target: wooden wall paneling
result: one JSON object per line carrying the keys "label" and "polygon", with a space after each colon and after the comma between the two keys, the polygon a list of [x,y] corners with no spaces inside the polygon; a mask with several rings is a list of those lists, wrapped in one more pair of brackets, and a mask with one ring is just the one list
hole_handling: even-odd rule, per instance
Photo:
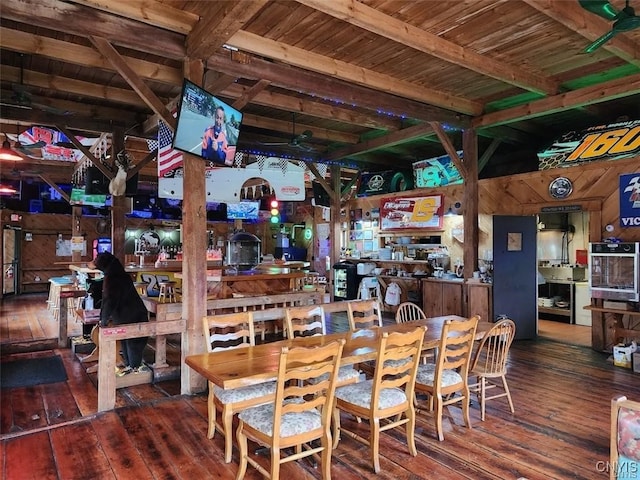
{"label": "wooden wall paneling", "polygon": [[528,180],[530,179],[518,179],[515,181],[509,181],[505,182],[505,190],[514,200],[518,204],[522,204],[539,203],[543,198],[540,189],[539,182]]}

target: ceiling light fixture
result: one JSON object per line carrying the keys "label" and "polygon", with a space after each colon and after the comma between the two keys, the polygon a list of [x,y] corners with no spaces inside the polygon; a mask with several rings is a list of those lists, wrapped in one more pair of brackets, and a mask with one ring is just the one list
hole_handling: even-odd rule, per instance
{"label": "ceiling light fixture", "polygon": [[22,157],[15,152],[11,147],[9,140],[4,140],[2,144],[2,148],[0,148],[0,161],[23,161]]}
{"label": "ceiling light fixture", "polygon": [[12,195],[18,192],[17,191],[17,190],[11,186],[5,185],[0,184],[0,195]]}

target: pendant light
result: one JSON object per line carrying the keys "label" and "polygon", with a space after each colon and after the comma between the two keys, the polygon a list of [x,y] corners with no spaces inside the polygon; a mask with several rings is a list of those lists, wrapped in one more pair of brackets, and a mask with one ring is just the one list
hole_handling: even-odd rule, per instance
{"label": "pendant light", "polygon": [[0,184],[0,195],[12,195],[18,192],[17,191],[17,190],[9,185],[6,185]]}
{"label": "pendant light", "polygon": [[21,161],[24,159],[19,155],[12,149],[9,141],[5,139],[2,144],[2,148],[0,148],[0,161]]}

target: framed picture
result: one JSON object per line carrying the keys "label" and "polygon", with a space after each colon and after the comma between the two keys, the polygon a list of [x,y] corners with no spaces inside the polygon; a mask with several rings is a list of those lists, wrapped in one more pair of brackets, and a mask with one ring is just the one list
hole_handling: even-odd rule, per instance
{"label": "framed picture", "polygon": [[522,233],[511,232],[507,234],[507,251],[522,251]]}
{"label": "framed picture", "polygon": [[364,240],[373,240],[373,231],[371,230],[364,230],[364,237],[363,235]]}
{"label": "framed picture", "polygon": [[373,243],[374,242],[365,240],[363,243],[363,247],[364,252],[371,252],[375,249],[373,247]]}

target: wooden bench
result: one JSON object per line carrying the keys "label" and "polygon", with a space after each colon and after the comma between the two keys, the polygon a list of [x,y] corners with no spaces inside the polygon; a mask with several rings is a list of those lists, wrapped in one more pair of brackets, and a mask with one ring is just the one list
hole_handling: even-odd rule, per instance
{"label": "wooden bench", "polygon": [[[116,362],[116,342],[120,340],[150,336],[162,336],[179,333],[183,335],[186,330],[186,320],[179,319],[170,321],[158,322],[146,322],[129,324],[100,328],[98,337],[99,341],[98,378],[98,412],[114,409],[117,384],[117,378],[115,374]],[[134,374],[130,374],[122,378],[129,379],[135,379]]]}

